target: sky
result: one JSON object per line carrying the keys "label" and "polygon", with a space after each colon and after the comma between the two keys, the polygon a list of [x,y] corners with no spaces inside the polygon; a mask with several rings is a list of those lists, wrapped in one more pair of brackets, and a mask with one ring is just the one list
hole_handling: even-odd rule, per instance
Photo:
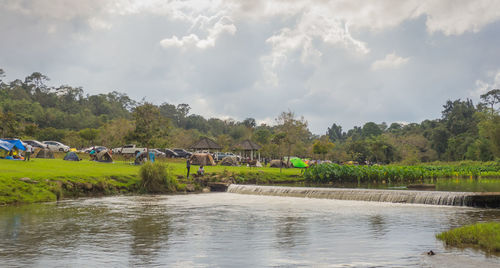
{"label": "sky", "polygon": [[259,123],[273,124],[282,111],[291,111],[307,120],[311,131],[316,134],[324,134],[333,123],[341,125],[344,130],[369,122],[406,123],[440,118],[445,101],[470,98],[477,103],[481,94],[500,87],[500,0],[331,0],[251,0],[170,0],[0,0],[0,68],[4,69],[7,81],[25,77],[36,71],[49,77],[51,86],[68,85],[83,88],[87,94],[96,94],[117,91],[125,93],[136,100],[144,100],[155,103],[190,104],[191,112],[207,117],[241,120],[251,117]]}

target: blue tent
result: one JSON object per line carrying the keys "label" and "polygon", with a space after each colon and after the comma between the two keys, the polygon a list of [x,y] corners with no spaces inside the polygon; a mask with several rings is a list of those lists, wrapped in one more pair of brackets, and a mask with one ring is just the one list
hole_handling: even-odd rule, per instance
{"label": "blue tent", "polygon": [[15,147],[20,150],[21,150],[25,151],[26,149],[22,143],[19,139],[9,140],[4,139],[0,139],[0,149],[7,150],[5,151],[10,151]]}

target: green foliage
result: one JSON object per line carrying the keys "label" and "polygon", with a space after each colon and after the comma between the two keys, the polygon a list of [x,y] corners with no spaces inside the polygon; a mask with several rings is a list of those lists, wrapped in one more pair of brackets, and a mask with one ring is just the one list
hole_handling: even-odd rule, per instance
{"label": "green foliage", "polygon": [[500,163],[496,162],[492,162],[482,165],[471,165],[467,164],[461,165],[450,165],[446,166],[432,165],[404,166],[397,166],[393,165],[381,166],[376,165],[371,166],[342,165],[325,163],[311,167],[304,172],[305,181],[317,183],[348,182],[356,182],[360,183],[367,182],[392,182],[411,183],[425,179],[446,178],[459,177],[466,178],[475,177],[473,178],[484,177],[500,177]]}
{"label": "green foliage", "polygon": [[491,222],[489,223],[479,223],[465,226],[450,230],[436,235],[437,238],[445,242],[447,245],[459,247],[477,247],[490,253],[500,252],[500,222]]}
{"label": "green foliage", "polygon": [[140,188],[147,192],[152,193],[156,193],[175,192],[178,184],[176,179],[168,169],[168,168],[164,163],[156,162],[154,163],[148,162],[140,168],[139,174],[141,179],[140,184]]}

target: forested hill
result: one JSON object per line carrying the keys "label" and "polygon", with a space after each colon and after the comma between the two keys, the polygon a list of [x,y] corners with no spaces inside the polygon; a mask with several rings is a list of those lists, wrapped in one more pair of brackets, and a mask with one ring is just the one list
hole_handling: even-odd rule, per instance
{"label": "forested hill", "polygon": [[362,126],[345,131],[335,123],[325,131],[325,135],[314,135],[307,129],[307,121],[303,118],[297,118],[291,110],[277,115],[275,126],[257,125],[253,118],[248,118],[243,121],[225,120],[214,118],[207,119],[199,115],[191,114],[189,104],[176,105],[165,103],[158,105],[133,100],[125,94],[113,91],[107,94],[87,95],[82,88],[65,85],[54,87],[47,86],[48,77],[36,72],[25,78],[12,81],[4,81],[4,71],[0,69],[0,135],[4,137],[19,137],[24,139],[57,140],[76,148],[93,145],[116,147],[128,143],[135,143],[142,146],[159,147],[187,147],[202,136],[211,137],[228,151],[239,141],[250,139],[262,145],[262,155],[274,158],[287,154],[305,157],[326,158],[336,161],[367,161],[385,163],[400,161],[411,163],[434,161],[478,160],[487,161],[500,158],[500,116],[498,110],[500,99],[500,89],[493,90],[481,96],[482,102],[476,105],[470,100],[450,100],[443,105],[442,118],[404,125],[396,123],[391,124],[368,122]]}

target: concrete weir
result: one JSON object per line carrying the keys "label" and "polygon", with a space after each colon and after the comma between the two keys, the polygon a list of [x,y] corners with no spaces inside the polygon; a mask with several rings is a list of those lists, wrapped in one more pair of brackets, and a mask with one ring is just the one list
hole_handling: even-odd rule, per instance
{"label": "concrete weir", "polygon": [[279,196],[330,199],[345,200],[370,201],[381,202],[423,204],[436,205],[461,206],[496,208],[500,208],[500,193],[455,192],[431,191],[388,190],[356,189],[334,188],[293,187],[270,186],[242,185],[233,184],[228,187],[227,192],[243,194]]}

